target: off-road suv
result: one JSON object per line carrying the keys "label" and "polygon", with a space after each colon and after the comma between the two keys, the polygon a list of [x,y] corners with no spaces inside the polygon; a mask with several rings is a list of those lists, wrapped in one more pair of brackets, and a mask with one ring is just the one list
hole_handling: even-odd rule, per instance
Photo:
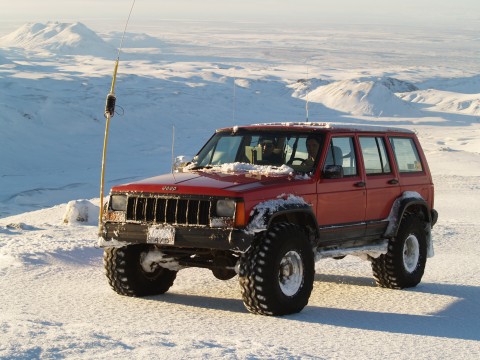
{"label": "off-road suv", "polygon": [[431,229],[437,219],[437,212],[433,209],[434,188],[426,159],[415,134],[407,130],[367,126],[321,123],[271,123],[220,129],[209,139],[190,164],[172,173],[112,188],[102,224],[99,243],[104,249],[104,264],[110,285],[119,294],[130,296],[145,296],[165,293],[172,285],[179,270],[188,267],[209,268],[218,279],[226,280],[238,275],[244,304],[251,313],[269,315],[280,315],[299,312],[306,306],[313,286],[315,261],[329,257],[340,259],[347,255],[357,255],[371,262],[374,278],[379,286],[398,289],[416,286],[423,276],[427,257],[433,256]]}

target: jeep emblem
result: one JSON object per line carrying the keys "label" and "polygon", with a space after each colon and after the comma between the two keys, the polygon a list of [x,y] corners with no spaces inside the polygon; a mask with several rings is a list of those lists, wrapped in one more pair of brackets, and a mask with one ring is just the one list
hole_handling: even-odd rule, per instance
{"label": "jeep emblem", "polygon": [[177,187],[173,186],[163,186],[162,189],[164,191],[176,191],[177,189]]}

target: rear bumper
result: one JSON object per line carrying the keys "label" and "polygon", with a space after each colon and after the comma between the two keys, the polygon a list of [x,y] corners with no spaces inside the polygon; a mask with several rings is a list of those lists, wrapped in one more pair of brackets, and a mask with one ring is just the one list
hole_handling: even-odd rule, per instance
{"label": "rear bumper", "polygon": [[116,247],[146,243],[156,244],[165,247],[199,248],[221,250],[246,251],[249,247],[253,239],[253,234],[249,234],[239,229],[186,226],[181,226],[175,227],[175,233],[171,242],[167,243],[158,243],[148,240],[148,234],[149,226],[144,224],[124,223],[110,223],[108,222],[104,224],[103,231],[99,239],[98,245],[101,247]]}

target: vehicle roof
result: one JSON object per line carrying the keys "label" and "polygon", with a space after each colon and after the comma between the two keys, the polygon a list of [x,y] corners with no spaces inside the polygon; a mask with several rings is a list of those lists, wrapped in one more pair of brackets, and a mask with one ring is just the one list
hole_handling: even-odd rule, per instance
{"label": "vehicle roof", "polygon": [[389,127],[365,124],[346,123],[324,122],[272,122],[270,123],[262,123],[229,127],[218,129],[217,132],[230,131],[235,132],[240,129],[253,130],[276,130],[321,131],[348,132],[384,132],[413,133],[413,131],[403,128]]}

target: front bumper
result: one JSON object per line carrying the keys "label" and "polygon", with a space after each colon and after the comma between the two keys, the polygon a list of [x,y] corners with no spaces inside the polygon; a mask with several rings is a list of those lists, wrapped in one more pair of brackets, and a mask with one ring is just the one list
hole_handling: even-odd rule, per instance
{"label": "front bumper", "polygon": [[[239,229],[225,228],[198,227],[194,226],[174,226],[174,236],[171,243],[166,244],[162,243],[157,245],[168,247],[197,248],[220,250],[245,251],[249,248],[254,236]],[[103,232],[100,236],[98,245],[101,247],[114,247],[125,246],[134,244],[155,243],[148,240],[149,225],[132,223],[116,223],[106,222],[103,227]]]}

